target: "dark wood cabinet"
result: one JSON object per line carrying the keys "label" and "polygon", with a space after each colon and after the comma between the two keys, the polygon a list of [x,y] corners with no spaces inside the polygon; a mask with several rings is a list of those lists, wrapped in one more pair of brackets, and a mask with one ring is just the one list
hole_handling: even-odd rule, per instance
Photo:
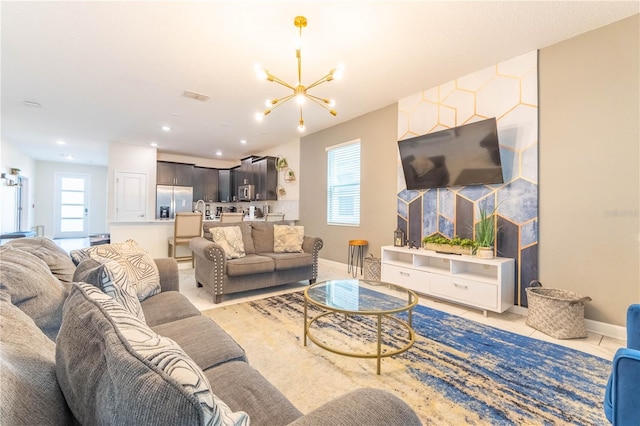
{"label": "dark wood cabinet", "polygon": [[256,187],[256,200],[277,200],[277,181],[278,173],[275,167],[276,158],[274,157],[267,156],[254,159],[252,166],[253,166],[253,183]]}
{"label": "dark wood cabinet", "polygon": [[193,186],[193,174],[194,164],[187,164],[159,161],[157,164],[157,184],[160,185],[189,186]]}
{"label": "dark wood cabinet", "polygon": [[228,169],[218,169],[218,201],[223,202],[228,202],[232,201],[231,186],[231,171]]}
{"label": "dark wood cabinet", "polygon": [[196,201],[201,199],[206,202],[215,202],[219,201],[218,185],[219,177],[219,170],[214,168],[194,167],[192,176],[193,178],[193,200]]}

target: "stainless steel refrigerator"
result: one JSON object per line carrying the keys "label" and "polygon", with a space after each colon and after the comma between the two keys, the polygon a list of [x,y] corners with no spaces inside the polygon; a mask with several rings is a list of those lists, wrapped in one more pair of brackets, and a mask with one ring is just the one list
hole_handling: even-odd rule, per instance
{"label": "stainless steel refrigerator", "polygon": [[193,187],[175,186],[157,185],[156,216],[157,219],[175,219],[175,212],[192,212],[193,194]]}

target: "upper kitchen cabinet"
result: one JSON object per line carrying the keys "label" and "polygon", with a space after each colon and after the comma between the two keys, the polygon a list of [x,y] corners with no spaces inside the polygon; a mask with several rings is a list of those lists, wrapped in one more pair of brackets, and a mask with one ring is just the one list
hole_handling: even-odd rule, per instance
{"label": "upper kitchen cabinet", "polygon": [[205,168],[204,175],[203,190],[202,199],[206,202],[215,202],[219,201],[218,185],[219,181],[219,169]]}
{"label": "upper kitchen cabinet", "polygon": [[194,165],[190,164],[176,163],[171,162],[157,161],[157,184],[160,185],[189,186],[189,187],[193,186],[193,177]]}
{"label": "upper kitchen cabinet", "polygon": [[231,171],[228,169],[219,169],[218,172],[218,201],[223,202],[228,202],[232,201],[231,186]]}
{"label": "upper kitchen cabinet", "polygon": [[276,157],[265,156],[267,157],[260,157],[253,160],[253,183],[255,186],[256,200],[277,200],[277,183],[278,173],[275,166],[276,161]]}

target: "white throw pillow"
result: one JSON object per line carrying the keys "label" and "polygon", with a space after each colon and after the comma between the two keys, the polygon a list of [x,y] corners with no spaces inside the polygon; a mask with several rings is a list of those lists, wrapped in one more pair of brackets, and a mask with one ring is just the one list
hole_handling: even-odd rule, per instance
{"label": "white throw pillow", "polygon": [[159,293],[161,290],[159,272],[157,266],[151,257],[133,240],[128,240],[123,243],[114,243],[94,246],[80,250],[72,251],[71,255],[76,265],[86,258],[104,258],[116,260],[122,267],[130,283],[135,287],[138,299],[142,301],[149,297]]}
{"label": "white throw pillow", "polygon": [[74,282],[84,282],[96,286],[119,303],[130,313],[145,323],[144,314],[134,286],[129,281],[123,269],[116,260],[104,258],[89,258],[79,263],[73,276]]}
{"label": "white throw pillow", "polygon": [[303,252],[302,245],[304,238],[304,226],[274,225],[274,252],[279,253],[290,253]]}
{"label": "white throw pillow", "polygon": [[212,235],[212,240],[223,248],[227,259],[233,259],[245,257],[245,250],[240,227],[236,226],[223,226],[221,227],[211,228],[210,231]]}

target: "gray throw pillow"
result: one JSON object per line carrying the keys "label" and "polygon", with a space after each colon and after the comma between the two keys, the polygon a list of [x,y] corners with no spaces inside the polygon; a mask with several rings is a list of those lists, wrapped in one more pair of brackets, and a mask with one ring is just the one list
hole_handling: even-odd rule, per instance
{"label": "gray throw pillow", "polygon": [[205,375],[173,340],[158,335],[111,298],[90,284],[75,283],[65,306],[63,324],[58,337],[56,348],[56,370],[60,386],[73,413],[81,424],[190,425],[249,425],[248,415],[242,411],[232,412],[229,407],[212,393]]}
{"label": "gray throw pillow", "polygon": [[83,282],[91,284],[100,289],[119,303],[130,313],[145,323],[145,319],[142,307],[138,299],[135,288],[129,283],[128,278],[119,263],[115,260],[103,258],[90,258],[80,262],[73,277],[75,282]]}
{"label": "gray throw pillow", "polygon": [[0,269],[0,293],[8,294],[12,304],[16,306],[29,316],[35,323],[51,340],[55,340],[62,320],[62,308],[68,293],[69,287],[62,284],[51,272],[45,262],[34,255],[5,245],[0,247],[0,258],[2,262]]}
{"label": "gray throw pillow", "polygon": [[75,270],[75,266],[71,259],[70,255],[53,241],[47,238],[41,237],[36,237],[32,238],[24,238],[14,239],[8,242],[7,245],[17,249],[31,253],[45,262],[48,266],[52,274],[58,278],[61,282],[69,284],[73,282],[72,278]]}
{"label": "gray throw pillow", "polygon": [[159,272],[157,266],[151,257],[133,240],[128,240],[125,242],[93,246],[79,250],[72,250],[71,255],[73,262],[77,265],[87,258],[106,258],[116,260],[123,268],[131,284],[135,287],[138,298],[141,301],[160,292],[161,290]]}
{"label": "gray throw pillow", "polygon": [[71,424],[72,416],[57,381],[55,369],[55,345],[36,325],[31,318],[10,302],[8,294],[0,295],[0,425],[58,425]]}

